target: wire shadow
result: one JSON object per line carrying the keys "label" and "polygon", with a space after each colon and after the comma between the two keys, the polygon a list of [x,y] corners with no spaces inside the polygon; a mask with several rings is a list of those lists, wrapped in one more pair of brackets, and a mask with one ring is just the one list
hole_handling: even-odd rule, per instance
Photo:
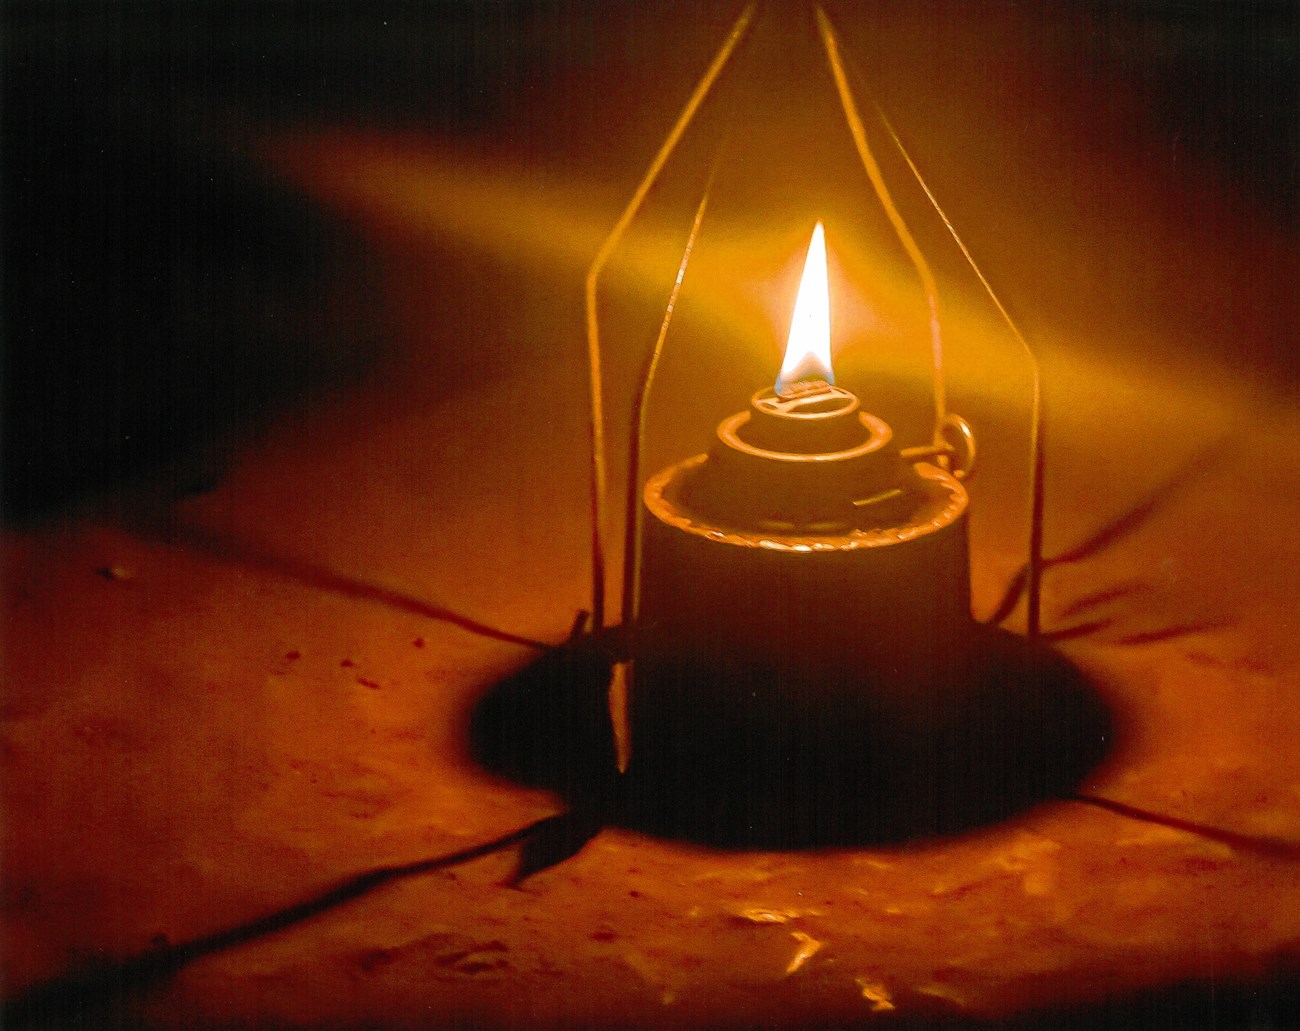
{"label": "wire shadow", "polygon": [[86,1018],[92,1011],[163,983],[192,961],[281,932],[396,881],[450,867],[492,854],[524,841],[561,821],[553,815],[469,849],[407,863],[376,868],[350,877],[303,900],[257,918],[177,944],[167,944],[120,960],[101,962],[37,984],[5,1003],[0,1011],[0,1026],[7,1028],[73,1026],[85,1027],[98,1026]]}
{"label": "wire shadow", "polygon": [[447,607],[304,560],[281,554],[232,538],[209,533],[193,526],[174,525],[164,528],[139,524],[132,526],[134,531],[153,538],[184,546],[224,562],[236,564],[334,594],[379,604],[429,619],[451,624],[467,632],[490,639],[543,651],[552,648],[552,644],[497,628]]}
{"label": "wire shadow", "polygon": [[[1041,564],[1042,572],[1061,565],[1077,563],[1104,551],[1138,530],[1152,517],[1180,495],[1195,478],[1195,474],[1220,463],[1232,450],[1224,446],[1224,438],[1220,437],[1210,446],[1198,450],[1169,476],[1157,484],[1135,503],[1108,521],[1077,543],[1056,556],[1043,558]],[[1001,625],[1015,612],[1027,590],[1029,570],[1027,565],[1022,565],[1013,575],[992,613],[984,622],[991,626]]]}

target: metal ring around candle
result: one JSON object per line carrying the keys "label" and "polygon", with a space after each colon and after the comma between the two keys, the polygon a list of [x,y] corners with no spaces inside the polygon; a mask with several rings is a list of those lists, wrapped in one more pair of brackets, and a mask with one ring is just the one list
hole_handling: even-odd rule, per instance
{"label": "metal ring around candle", "polygon": [[739,431],[751,420],[751,412],[743,411],[724,419],[717,429],[717,436],[724,445],[742,453],[758,458],[780,462],[829,464],[857,459],[880,451],[892,440],[892,430],[884,421],[873,415],[862,411],[857,412],[859,424],[867,431],[867,439],[861,444],[852,448],[829,452],[808,453],[772,450],[753,445],[744,440]]}

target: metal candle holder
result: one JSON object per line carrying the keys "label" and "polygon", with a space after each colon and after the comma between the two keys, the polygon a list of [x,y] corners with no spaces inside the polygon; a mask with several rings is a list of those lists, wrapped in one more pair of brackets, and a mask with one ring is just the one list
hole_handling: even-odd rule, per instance
{"label": "metal candle holder", "polygon": [[782,683],[805,685],[829,669],[847,667],[875,690],[917,692],[942,683],[971,635],[965,489],[951,472],[908,457],[893,444],[891,429],[878,418],[858,411],[858,399],[845,389],[810,383],[786,399],[766,390],[754,396],[750,410],[723,421],[713,450],[659,472],[646,483],[641,585],[635,630],[637,683],[654,680],[655,655],[688,660],[699,669],[726,670],[757,661],[780,672]]}
{"label": "metal candle holder", "polygon": [[[647,355],[631,410],[622,604],[627,657],[611,687],[611,707],[624,767],[630,746],[626,694],[630,680],[650,691],[657,676],[679,676],[684,664],[699,671],[766,663],[778,682],[815,680],[820,672],[851,667],[879,694],[940,691],[975,639],[970,608],[966,477],[974,462],[974,433],[947,405],[937,281],[896,207],[870,148],[834,27],[821,7],[812,8],[845,121],[868,180],[924,287],[928,305],[934,405],[932,444],[899,450],[886,423],[861,410],[856,395],[822,381],[755,393],[749,409],[723,421],[712,449],[641,480],[647,404],[678,295],[709,200],[718,161],[699,201],[656,341]],[[597,299],[600,276],[681,138],[748,34],[755,14],[752,3],[741,12],[589,269],[586,284],[587,340],[590,371],[592,467],[592,624],[597,634],[606,628],[604,531],[606,499],[605,423]],[[883,111],[875,105],[881,124],[1026,355],[1032,368],[1029,457],[1031,487],[1029,544],[1025,573],[1028,637],[1038,636],[1043,512],[1040,376],[1032,352],[937,202]],[[717,676],[700,674],[702,691],[723,683]]]}

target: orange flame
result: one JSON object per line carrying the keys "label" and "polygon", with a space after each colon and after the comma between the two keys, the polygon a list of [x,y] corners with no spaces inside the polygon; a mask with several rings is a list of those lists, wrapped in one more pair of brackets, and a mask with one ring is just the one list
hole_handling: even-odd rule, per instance
{"label": "orange flame", "polygon": [[782,367],[776,381],[776,392],[783,393],[796,383],[820,379],[834,383],[830,347],[830,308],[826,250],[823,224],[819,221],[814,228],[797,297]]}

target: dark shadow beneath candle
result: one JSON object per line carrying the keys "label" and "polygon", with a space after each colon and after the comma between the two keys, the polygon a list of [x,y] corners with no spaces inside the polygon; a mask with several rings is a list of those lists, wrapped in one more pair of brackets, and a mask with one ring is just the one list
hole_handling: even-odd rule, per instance
{"label": "dark shadow beneath candle", "polygon": [[898,670],[887,693],[856,669],[804,671],[733,662],[720,666],[643,654],[632,699],[633,753],[627,776],[616,778],[605,696],[612,663],[608,649],[588,638],[558,649],[493,687],[478,703],[469,721],[473,755],[488,770],[523,783],[556,791],[575,808],[601,810],[609,822],[658,836],[723,848],[805,849],[886,844],[965,831],[1006,819],[1044,801],[1067,797],[1105,756],[1113,739],[1111,715],[1084,676],[1058,653],[1003,631],[983,629],[965,658],[955,664],[946,683],[899,691]]}

